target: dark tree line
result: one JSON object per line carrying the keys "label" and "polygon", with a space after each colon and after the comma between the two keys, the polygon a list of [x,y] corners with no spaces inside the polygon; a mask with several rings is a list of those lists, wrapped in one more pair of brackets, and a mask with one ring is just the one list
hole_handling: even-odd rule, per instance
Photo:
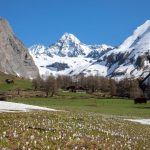
{"label": "dark tree line", "polygon": [[[126,79],[120,81],[116,81],[113,79],[100,76],[90,76],[86,77],[82,76],[78,77],[62,76],[56,76],[58,77],[50,76],[46,79],[44,80],[39,77],[38,78],[33,80],[32,83],[34,90],[39,90],[44,91],[47,97],[49,96],[53,96],[58,90],[59,89],[68,90],[66,89],[70,86],[74,86],[78,91],[79,88],[86,92],[91,93],[97,93],[95,92],[103,93],[107,93],[111,96],[126,97],[132,98],[141,97],[143,94],[142,90],[139,88],[139,84],[138,80],[134,80]],[[76,92],[76,90],[73,91]]]}

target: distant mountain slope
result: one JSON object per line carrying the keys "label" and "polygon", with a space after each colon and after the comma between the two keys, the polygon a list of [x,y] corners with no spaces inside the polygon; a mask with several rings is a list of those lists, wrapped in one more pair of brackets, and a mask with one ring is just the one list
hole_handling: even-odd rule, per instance
{"label": "distant mountain slope", "polygon": [[107,68],[98,64],[97,65],[97,69],[96,66],[91,69],[93,63],[97,61],[98,58],[106,52],[111,50],[113,47],[105,45],[87,45],[79,41],[73,34],[65,33],[57,42],[49,47],[45,47],[44,45],[35,45],[28,49],[39,69],[41,75],[46,75],[50,74],[57,75],[61,74],[66,75],[78,75],[83,73],[85,75],[94,75],[98,74],[101,75],[106,76],[107,72],[106,73]]}
{"label": "distant mountain slope", "polygon": [[137,28],[130,37],[129,37],[117,48],[113,48],[112,46],[108,46],[104,44],[100,45],[87,45],[83,43],[72,34],[66,33],[54,44],[48,47],[41,45],[35,45],[29,48],[30,53],[39,69],[41,75],[46,75],[51,74],[58,75],[56,74],[75,75],[80,75],[82,74],[87,76],[90,75],[97,75],[108,76],[112,77],[116,79],[129,78],[136,78],[142,76],[146,76],[150,71],[150,20],[147,20],[145,23]]}
{"label": "distant mountain slope", "polygon": [[11,29],[7,21],[2,18],[0,18],[0,71],[1,71],[8,74],[16,75],[22,77],[29,78],[33,78],[37,77],[38,73],[38,69],[35,64],[27,49],[25,47],[21,42],[15,35]]}
{"label": "distant mountain slope", "polygon": [[148,20],[142,25],[137,28],[130,37],[129,37],[117,48],[110,51],[104,55],[103,54],[103,58],[100,59],[103,60],[103,65],[105,60],[105,65],[108,66],[108,75],[112,76],[116,78],[122,78],[129,77],[136,78],[144,75],[145,77],[144,73],[146,73],[150,72],[150,20]]}

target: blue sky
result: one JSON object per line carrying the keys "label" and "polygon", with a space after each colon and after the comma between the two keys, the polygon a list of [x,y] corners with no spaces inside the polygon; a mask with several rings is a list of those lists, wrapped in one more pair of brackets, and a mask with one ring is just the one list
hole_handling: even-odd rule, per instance
{"label": "blue sky", "polygon": [[127,37],[131,34],[136,27],[142,24],[147,20],[150,19],[150,0],[0,0],[0,15],[8,20],[14,31],[19,38],[28,47],[34,44],[41,43],[48,45],[54,43],[66,32],[72,33],[80,39],[83,43],[92,44],[100,44],[104,43],[115,46],[119,45]]}

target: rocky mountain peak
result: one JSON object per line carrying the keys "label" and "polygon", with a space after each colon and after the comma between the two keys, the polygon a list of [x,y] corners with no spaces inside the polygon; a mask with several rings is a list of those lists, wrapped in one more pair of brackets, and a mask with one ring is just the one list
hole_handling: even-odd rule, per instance
{"label": "rocky mountain peak", "polygon": [[100,65],[95,64],[92,71],[88,70],[87,71],[87,67],[92,66],[93,62],[95,62],[97,59],[108,51],[112,49],[113,47],[104,44],[100,45],[87,45],[83,43],[77,38],[72,34],[68,33],[65,33],[56,43],[48,47],[44,47],[43,45],[39,45],[33,46],[29,49],[31,55],[32,55],[35,62],[39,69],[41,75],[50,74],[56,75],[58,74],[63,75],[61,74],[70,75],[76,75],[84,70],[85,70],[86,73],[90,74],[90,72],[96,74],[99,72],[99,74],[106,74],[106,68],[103,72],[103,69],[99,68],[96,67]]}
{"label": "rocky mountain peak", "polygon": [[37,44],[32,46],[29,48],[29,50],[32,54],[37,55],[44,53],[46,49],[46,46],[45,46],[41,44]]}
{"label": "rocky mountain peak", "polygon": [[70,33],[65,32],[67,33],[64,33],[64,34],[60,39],[59,41],[62,41],[66,43],[66,42],[70,42],[78,44],[80,43],[79,39],[72,34]]}

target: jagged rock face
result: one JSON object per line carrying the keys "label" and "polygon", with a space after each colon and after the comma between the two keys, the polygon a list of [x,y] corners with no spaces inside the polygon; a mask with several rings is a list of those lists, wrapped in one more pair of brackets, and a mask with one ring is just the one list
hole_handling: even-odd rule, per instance
{"label": "jagged rock face", "polygon": [[[86,55],[83,48],[82,49],[82,44],[80,42],[75,36],[71,34],[65,33],[57,43],[53,46],[52,45],[52,49],[55,49],[55,51],[53,53],[60,56],[65,57],[63,56],[76,57],[80,55]],[[57,48],[58,50],[57,52],[56,50]]]}
{"label": "jagged rock face", "polygon": [[15,75],[26,78],[31,78],[29,79],[36,78],[38,75],[38,69],[35,64],[33,60],[28,51],[23,44],[15,35],[11,29],[7,21],[2,18],[0,18],[0,71],[4,72],[5,73]]}

